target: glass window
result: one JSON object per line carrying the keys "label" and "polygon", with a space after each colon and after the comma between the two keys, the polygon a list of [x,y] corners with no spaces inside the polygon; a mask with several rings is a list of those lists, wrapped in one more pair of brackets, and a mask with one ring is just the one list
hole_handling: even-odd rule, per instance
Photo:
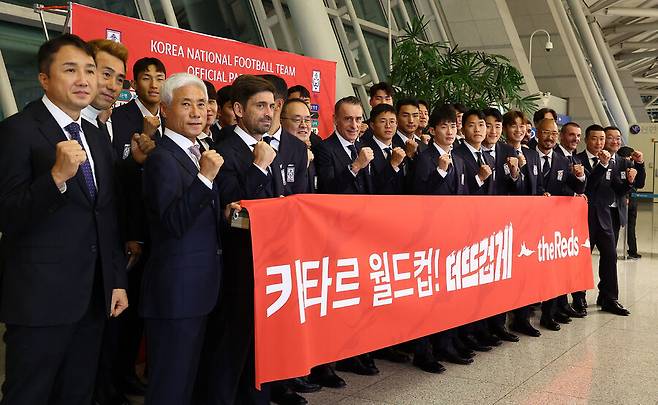
{"label": "glass window", "polygon": [[[42,96],[43,92],[38,81],[37,54],[38,48],[46,40],[43,31],[39,28],[4,22],[0,22],[0,47],[10,80],[11,85],[18,109],[22,110],[28,103]],[[49,31],[51,38],[60,33]]]}
{"label": "glass window", "polygon": [[[255,20],[252,15],[249,0],[171,0],[175,12],[179,27],[185,29],[220,37],[232,39],[261,46],[263,45]],[[157,22],[166,23],[165,16],[159,1],[152,1],[151,5]]]}
{"label": "glass window", "polygon": [[[384,8],[379,1],[367,0],[352,0],[353,5],[355,9],[357,16],[358,17],[367,21],[378,24],[387,27],[387,20],[386,15],[384,11],[386,0],[385,0],[384,4]],[[340,2],[344,4],[344,1]]]}

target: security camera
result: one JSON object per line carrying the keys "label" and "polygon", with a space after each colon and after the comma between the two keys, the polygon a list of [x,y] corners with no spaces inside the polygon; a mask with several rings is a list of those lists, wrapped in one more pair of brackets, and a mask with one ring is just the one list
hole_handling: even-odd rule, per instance
{"label": "security camera", "polygon": [[550,52],[553,48],[553,44],[550,40],[546,42],[545,47],[546,52]]}

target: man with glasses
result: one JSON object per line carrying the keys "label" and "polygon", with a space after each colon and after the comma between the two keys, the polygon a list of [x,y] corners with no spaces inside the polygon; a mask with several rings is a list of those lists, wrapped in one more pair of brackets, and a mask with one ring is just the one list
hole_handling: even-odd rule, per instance
{"label": "man with glasses", "polygon": [[314,162],[314,155],[311,150],[312,142],[311,121],[310,110],[304,99],[295,98],[289,99],[283,104],[281,118],[281,123],[284,132],[288,132],[303,142],[307,148],[307,164],[308,188],[308,192],[313,193],[317,191],[317,177]]}

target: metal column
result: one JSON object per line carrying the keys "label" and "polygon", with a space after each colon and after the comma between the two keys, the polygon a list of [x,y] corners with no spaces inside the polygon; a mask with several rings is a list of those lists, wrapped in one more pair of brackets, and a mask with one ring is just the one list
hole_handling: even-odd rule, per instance
{"label": "metal column", "polygon": [[177,28],[179,27],[173,6],[170,0],[160,0],[161,5],[165,16],[166,23],[171,26]]}
{"label": "metal column", "polygon": [[11,85],[2,54],[0,49],[0,106],[2,110],[4,117],[6,118],[18,112],[17,106],[15,100],[11,86]]}
{"label": "metal column", "polygon": [[622,131],[622,136],[625,143],[627,143],[629,126],[627,118],[620,103],[601,55],[597,48],[596,43],[587,23],[585,15],[582,8],[582,4],[580,0],[567,0],[575,22],[586,50],[589,55],[592,62],[594,71],[615,123]]}
{"label": "metal column", "polygon": [[[287,4],[290,12],[292,21],[300,39],[305,55],[337,62],[336,75],[336,98],[339,99],[346,96],[354,95],[354,90],[337,41],[323,1],[319,0],[288,0]],[[344,51],[349,52],[349,48]]]}
{"label": "metal column", "polygon": [[379,79],[363,33],[359,24],[355,9],[351,0],[345,0],[346,5],[348,13],[350,17],[354,31],[356,35],[364,58],[372,81],[375,83],[379,82]]}

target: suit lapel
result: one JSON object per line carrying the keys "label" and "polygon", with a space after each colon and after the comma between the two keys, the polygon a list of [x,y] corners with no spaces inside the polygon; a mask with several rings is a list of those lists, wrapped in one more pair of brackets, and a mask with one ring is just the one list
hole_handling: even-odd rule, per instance
{"label": "suit lapel", "polygon": [[[94,162],[94,172],[96,181],[97,191],[96,199],[98,200],[107,188],[105,168],[105,155],[103,149],[103,142],[105,142],[100,136],[104,136],[100,130],[91,124],[88,124],[83,118],[83,131]],[[90,198],[85,182],[83,185],[86,193]]]}
{"label": "suit lapel", "polygon": [[199,172],[199,170],[185,151],[178,146],[174,141],[165,136],[162,140],[159,146],[163,147],[169,150],[176,159],[181,165],[184,168],[191,174],[189,175],[196,176]]}
{"label": "suit lapel", "polygon": [[[338,140],[339,135],[335,132],[333,136],[334,148],[334,152],[337,158],[342,166],[349,166],[352,162],[350,157],[348,156],[339,139]],[[358,148],[357,151],[358,153]]]}

